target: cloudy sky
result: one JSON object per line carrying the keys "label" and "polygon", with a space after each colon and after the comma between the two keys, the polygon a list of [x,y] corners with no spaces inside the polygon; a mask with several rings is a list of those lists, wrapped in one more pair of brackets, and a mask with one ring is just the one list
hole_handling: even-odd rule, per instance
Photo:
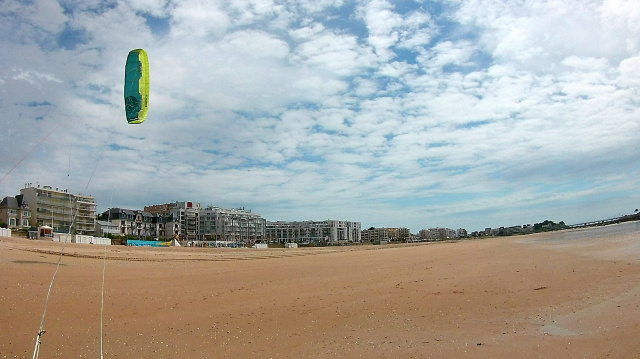
{"label": "cloudy sky", "polygon": [[[270,220],[334,219],[360,221],[363,227],[409,227],[412,231],[439,226],[472,230],[553,220],[574,223],[632,213],[640,204],[640,2],[633,0],[454,0],[448,1],[214,0],[0,0],[0,196],[16,195],[28,182],[95,196],[99,212],[111,207],[141,209],[145,205],[187,200],[227,208],[246,207]],[[150,109],[146,123],[127,125],[123,101],[124,66],[128,51],[143,47],[149,55],[151,80]]]}

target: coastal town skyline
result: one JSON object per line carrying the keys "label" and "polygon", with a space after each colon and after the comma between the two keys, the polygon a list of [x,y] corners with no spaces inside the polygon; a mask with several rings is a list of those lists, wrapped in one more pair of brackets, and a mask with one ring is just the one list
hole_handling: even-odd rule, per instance
{"label": "coastal town skyline", "polygon": [[[497,227],[486,227],[468,231],[465,226],[451,228],[435,225],[423,226],[417,230],[389,223],[383,226],[368,226],[358,221],[352,221],[348,218],[308,218],[303,220],[275,219],[264,218],[261,214],[244,207],[224,208],[211,204],[203,206],[198,201],[177,201],[170,203],[148,204],[141,208],[127,208],[113,206],[102,212],[98,211],[98,204],[92,196],[71,193],[65,189],[44,185],[27,183],[17,196],[4,196],[0,203],[0,225],[13,229],[24,229],[47,225],[65,233],[71,230],[70,223],[81,222],[80,227],[72,224],[73,232],[102,236],[108,233],[114,235],[128,235],[157,238],[169,238],[173,236],[165,221],[175,211],[194,210],[195,219],[203,223],[211,220],[218,216],[248,220],[262,228],[272,227],[277,224],[291,225],[314,226],[322,222],[335,222],[340,227],[344,221],[347,227],[356,226],[359,230],[391,229],[404,231],[401,236],[404,240],[415,239],[437,239],[502,235],[525,234],[537,232],[541,230],[551,230],[617,223],[621,221],[639,220],[638,209],[613,217],[602,218],[582,223],[566,223],[562,221],[556,223],[547,219],[539,222],[530,221],[521,225],[501,225]],[[193,239],[207,237],[206,231],[202,232],[196,231],[191,234]],[[114,229],[102,222],[110,218],[111,222],[119,224]],[[175,235],[181,236],[180,229],[181,225],[178,220]],[[260,238],[266,238],[264,230],[257,231],[256,234],[261,233]],[[222,224],[210,223],[215,227]],[[76,220],[77,214],[82,217]],[[60,216],[54,218],[59,211]],[[143,227],[138,224],[144,222]]]}

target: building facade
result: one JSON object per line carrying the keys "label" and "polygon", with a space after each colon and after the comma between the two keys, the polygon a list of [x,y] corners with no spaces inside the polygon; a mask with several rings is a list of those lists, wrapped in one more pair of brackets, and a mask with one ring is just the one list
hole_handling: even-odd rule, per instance
{"label": "building facade", "polygon": [[199,211],[199,234],[198,239],[204,241],[222,241],[233,242],[244,245],[257,243],[263,241],[265,236],[266,220],[259,215],[243,208],[239,209],[223,209],[218,207],[210,206]]}
{"label": "building facade", "polygon": [[271,243],[288,243],[313,244],[361,243],[361,222],[330,220],[324,221],[285,221],[267,222],[266,227],[266,239]]}
{"label": "building facade", "polygon": [[109,235],[115,236],[119,236],[120,235],[120,231],[117,225],[112,223],[113,222],[98,220],[96,222],[94,235],[97,236],[102,237],[106,237]]}
{"label": "building facade", "polygon": [[28,184],[20,191],[24,201],[30,209],[31,221],[31,226],[40,226],[44,225],[51,226],[55,232],[76,234],[93,235],[95,230],[96,210],[96,203],[93,197],[80,194],[71,194],[66,190],[54,189],[50,186],[34,186]]}
{"label": "building facade", "polygon": [[455,230],[448,228],[437,227],[435,228],[424,229],[420,230],[419,235],[421,240],[432,241],[446,240],[460,238],[459,234],[463,232],[466,236],[466,230],[462,229]]}
{"label": "building facade", "polygon": [[156,238],[161,237],[161,233],[164,233],[159,228],[165,228],[163,224],[158,225],[158,220],[152,213],[144,211],[119,208],[111,208],[101,214],[100,219],[109,223],[117,228],[116,233],[112,230],[107,232],[115,235],[136,237],[137,238]]}
{"label": "building facade", "polygon": [[144,211],[153,214],[157,219],[158,224],[163,223],[162,234],[158,237],[167,238],[173,238],[182,241],[193,241],[198,240],[200,231],[199,227],[200,223],[199,218],[199,214],[202,206],[198,203],[188,202],[175,202],[173,203],[145,206]]}
{"label": "building facade", "polygon": [[388,243],[390,239],[389,236],[389,230],[386,228],[374,228],[372,229],[368,229],[362,230],[361,238],[363,242],[369,242],[377,244],[381,244]]}
{"label": "building facade", "polygon": [[31,224],[31,212],[28,205],[24,200],[24,195],[18,195],[14,197],[5,197],[0,203],[0,223],[4,223],[9,229],[29,228]]}
{"label": "building facade", "polygon": [[407,242],[411,241],[411,234],[408,228],[400,227],[402,228],[375,228],[367,229],[362,231],[362,241],[374,243],[378,244],[381,243],[387,243],[390,241],[396,241]]}

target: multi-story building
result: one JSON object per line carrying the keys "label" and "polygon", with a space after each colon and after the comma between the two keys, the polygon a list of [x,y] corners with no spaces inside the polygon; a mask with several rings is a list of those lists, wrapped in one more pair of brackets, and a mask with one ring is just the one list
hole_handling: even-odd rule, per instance
{"label": "multi-story building", "polygon": [[93,235],[95,230],[96,210],[97,205],[95,199],[91,196],[79,194],[71,194],[66,190],[54,189],[50,186],[42,186],[38,185],[34,187],[29,183],[25,188],[21,189],[21,195],[23,195],[23,201],[26,202],[30,209],[32,218],[31,224],[35,226],[47,225],[52,227],[57,232],[78,234]]}
{"label": "multi-story building", "polygon": [[199,227],[200,223],[199,218],[199,214],[201,207],[200,203],[186,202],[175,202],[173,203],[148,206],[143,207],[145,211],[158,216],[158,223],[163,220],[164,224],[163,232],[165,234],[161,237],[171,237],[183,241],[196,241],[200,232]]}
{"label": "multi-story building", "polygon": [[389,243],[389,230],[386,228],[372,228],[370,229],[362,230],[361,237],[362,241],[366,242],[377,243]]}
{"label": "multi-story building", "polygon": [[158,226],[156,218],[152,213],[144,211],[119,208],[111,208],[101,214],[100,219],[107,222],[117,227],[117,231],[118,235],[127,236],[132,236],[140,238],[146,238],[150,237],[155,238],[159,237],[159,228],[164,226]]}
{"label": "multi-story building", "polygon": [[350,242],[352,243],[361,241],[361,223],[348,221],[327,220],[323,221],[287,221],[267,222],[266,229],[266,238],[269,242],[282,243],[299,243],[303,244],[312,243],[343,243]]}
{"label": "multi-story building", "polygon": [[397,240],[408,242],[412,240],[412,236],[409,228],[402,227],[397,229]]}
{"label": "multi-story building", "polygon": [[107,237],[108,235],[117,236],[121,235],[119,228],[119,226],[109,221],[97,220],[96,222],[94,235],[101,237]]}
{"label": "multi-story building", "polygon": [[265,234],[266,220],[259,215],[243,208],[239,209],[223,209],[218,207],[210,206],[199,211],[199,234],[198,239],[205,241],[229,241],[239,243],[245,245],[260,242],[264,239]]}
{"label": "multi-story building", "polygon": [[458,238],[458,231],[448,228],[435,227],[437,228],[422,229],[419,233],[421,240],[431,241],[432,240],[446,240],[451,239]]}
{"label": "multi-story building", "polygon": [[408,242],[411,238],[411,234],[409,228],[370,228],[372,229],[362,230],[362,241],[365,241],[373,243],[387,243],[390,241],[397,241]]}
{"label": "multi-story building", "polygon": [[6,224],[7,227],[11,229],[28,228],[30,227],[31,212],[28,205],[24,200],[24,195],[18,195],[14,197],[5,197],[0,203],[0,222]]}

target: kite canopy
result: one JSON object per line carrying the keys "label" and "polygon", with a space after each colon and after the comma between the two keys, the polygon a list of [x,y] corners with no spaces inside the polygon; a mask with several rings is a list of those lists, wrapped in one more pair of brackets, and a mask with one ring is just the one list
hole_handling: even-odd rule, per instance
{"label": "kite canopy", "polygon": [[149,100],[149,66],[147,53],[142,49],[136,49],[129,52],[125,68],[125,73],[124,96],[126,116],[129,124],[138,124],[144,122],[147,116]]}

